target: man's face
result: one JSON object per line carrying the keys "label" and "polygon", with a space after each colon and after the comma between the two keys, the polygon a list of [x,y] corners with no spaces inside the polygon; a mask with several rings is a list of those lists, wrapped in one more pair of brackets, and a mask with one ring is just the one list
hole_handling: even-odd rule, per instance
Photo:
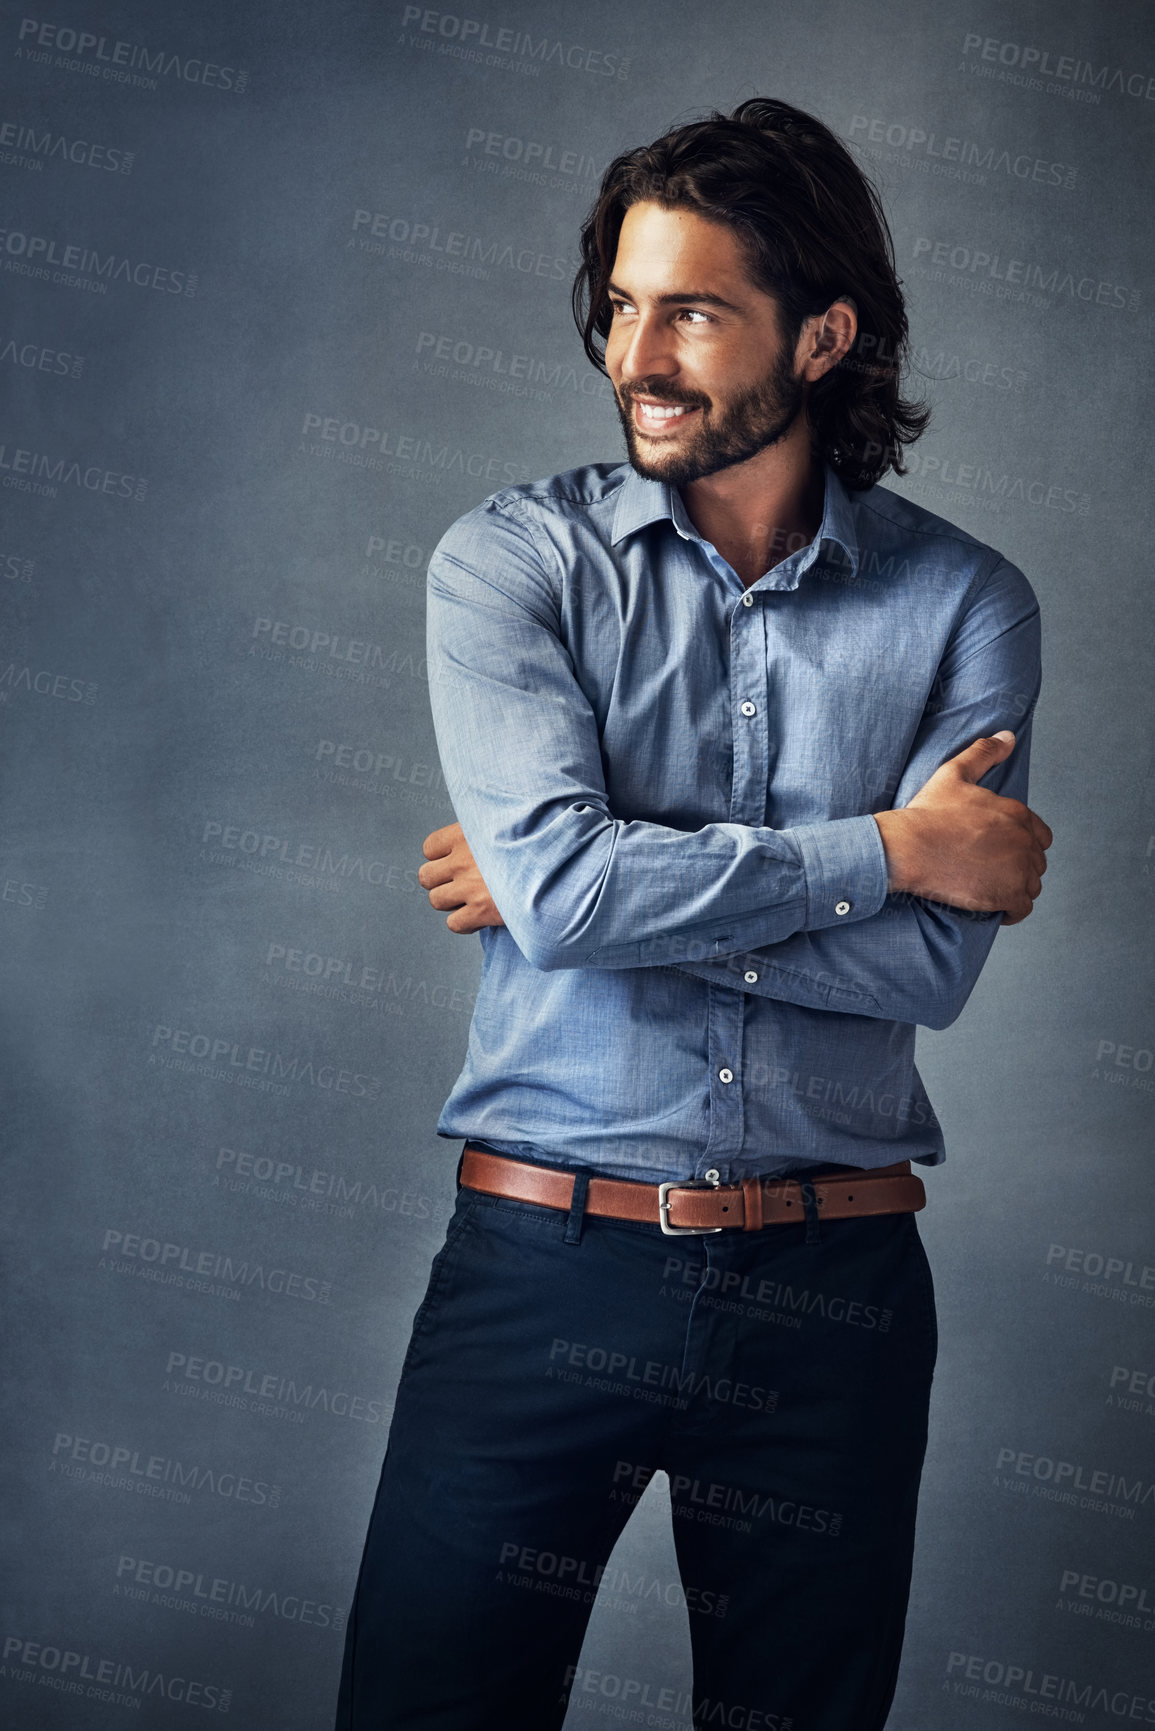
{"label": "man's face", "polygon": [[680,486],[746,460],[783,437],[801,413],[805,389],[795,374],[793,349],[784,342],[776,301],[752,282],[733,231],[683,208],[668,210],[648,200],[631,206],[624,217],[609,287],[614,320],[606,344],[606,367],[615,388],[630,463],[641,475]]}

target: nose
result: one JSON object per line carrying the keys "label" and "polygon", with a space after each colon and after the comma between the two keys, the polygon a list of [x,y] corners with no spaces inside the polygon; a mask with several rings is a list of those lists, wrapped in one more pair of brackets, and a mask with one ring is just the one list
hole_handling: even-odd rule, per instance
{"label": "nose", "polygon": [[670,378],[678,371],[678,362],[673,352],[668,330],[660,319],[639,313],[628,330],[622,333],[621,344],[618,354],[621,382],[631,384],[650,377]]}

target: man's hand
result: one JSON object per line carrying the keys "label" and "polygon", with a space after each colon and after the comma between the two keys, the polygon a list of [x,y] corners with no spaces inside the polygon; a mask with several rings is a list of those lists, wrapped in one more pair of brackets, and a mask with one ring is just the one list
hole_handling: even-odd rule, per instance
{"label": "man's hand", "polygon": [[430,904],[439,911],[449,910],[446,923],[451,931],[460,934],[472,934],[487,926],[503,926],[505,922],[494,904],[459,824],[454,823],[431,833],[424,841],[422,850],[427,863],[418,870],[418,881],[429,893]]}
{"label": "man's hand", "polygon": [[884,841],[890,893],[902,891],[973,911],[1004,911],[1003,924],[1014,925],[1030,915],[1047,864],[1045,854],[1053,839],[1051,829],[1023,803],[976,786],[980,777],[1008,756],[1015,742],[1011,730],[1002,730],[988,738],[981,738],[940,766],[904,808],[874,814]]}
{"label": "man's hand", "polygon": [[[873,814],[883,837],[890,893],[901,891],[972,911],[1003,911],[1003,925],[1018,924],[1031,913],[1047,865],[1045,853],[1053,838],[1051,829],[1023,803],[977,786],[978,780],[1013,750],[1014,734],[1005,729],[988,738],[981,738],[941,766],[904,808]],[[422,845],[426,863],[417,874],[435,910],[449,910],[446,923],[453,932],[464,934],[504,924],[457,822],[431,833]]]}

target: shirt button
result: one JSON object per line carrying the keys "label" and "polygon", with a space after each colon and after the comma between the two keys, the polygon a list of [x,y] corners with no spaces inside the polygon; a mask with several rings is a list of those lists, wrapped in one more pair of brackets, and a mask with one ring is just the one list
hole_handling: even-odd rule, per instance
{"label": "shirt button", "polygon": [[751,970],[747,970],[744,975],[744,979],[746,983],[751,984],[756,983],[759,977],[758,972]]}
{"label": "shirt button", "polygon": [[851,903],[847,900],[843,899],[836,903],[835,908],[836,915],[842,916],[848,913],[851,909]]}
{"label": "shirt button", "polygon": [[729,1068],[723,1067],[718,1072],[720,1081],[724,1084],[730,1084],[733,1080],[733,1073]]}
{"label": "shirt button", "polygon": [[754,605],[754,596],[748,592],[742,596],[742,604],[747,607]]}
{"label": "shirt button", "polygon": [[753,717],[756,713],[756,705],[749,700],[741,702],[740,709],[741,714],[745,717]]}

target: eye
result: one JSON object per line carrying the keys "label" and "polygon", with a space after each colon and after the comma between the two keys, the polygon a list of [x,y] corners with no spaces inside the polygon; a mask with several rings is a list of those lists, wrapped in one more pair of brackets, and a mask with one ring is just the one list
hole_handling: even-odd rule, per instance
{"label": "eye", "polygon": [[[678,321],[694,321],[695,328],[716,322],[713,316],[697,308],[689,307],[678,308],[674,316]],[[620,298],[607,297],[614,317],[623,317],[636,313],[633,304]]]}

